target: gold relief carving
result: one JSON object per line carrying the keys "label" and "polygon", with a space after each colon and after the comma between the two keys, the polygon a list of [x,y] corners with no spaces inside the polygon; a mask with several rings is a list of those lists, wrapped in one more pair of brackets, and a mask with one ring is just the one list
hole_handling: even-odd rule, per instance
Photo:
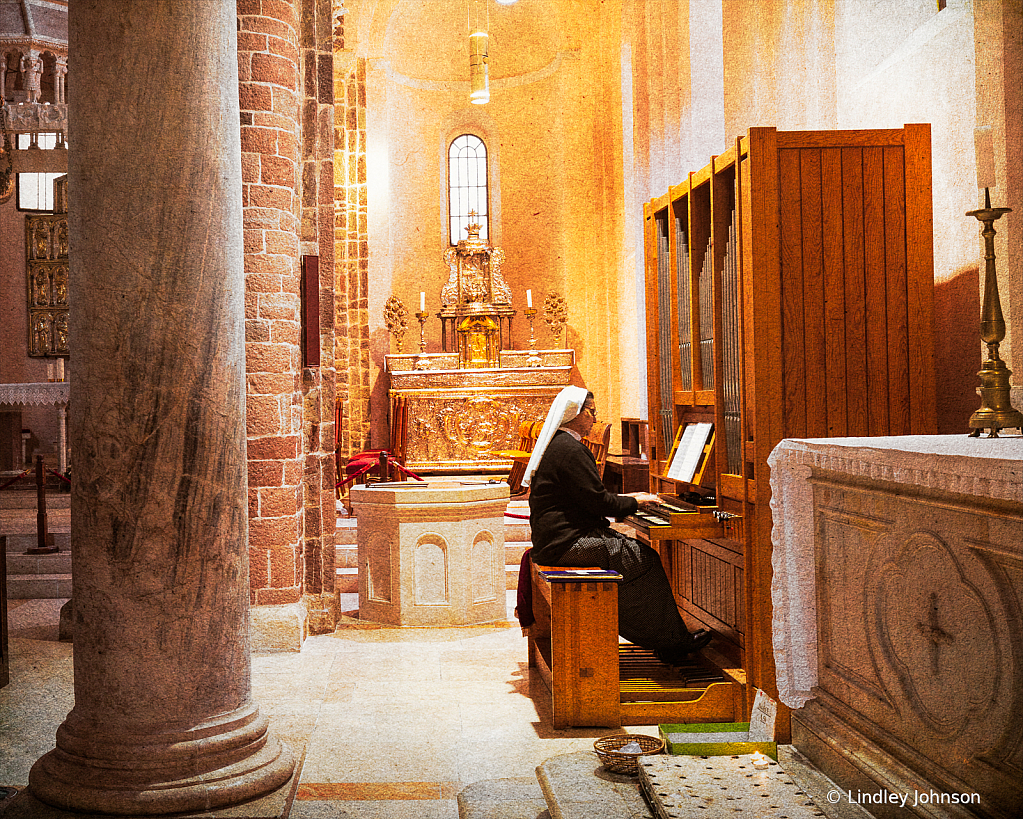
{"label": "gold relief carving", "polygon": [[68,323],[69,317],[67,312],[64,311],[57,314],[54,320],[53,327],[55,350],[59,352],[67,352],[69,348],[68,345]]}
{"label": "gold relief carving", "polygon": [[544,303],[544,320],[555,339],[560,341],[562,332],[567,322],[567,304],[564,298],[560,295],[552,291],[546,297]]}
{"label": "gold relief carving", "polygon": [[65,218],[57,222],[54,239],[56,254],[58,258],[68,256],[68,230],[67,219]]}
{"label": "gold relief carving", "polygon": [[511,431],[517,431],[522,412],[513,404],[506,404],[489,397],[466,398],[459,404],[449,404],[437,413],[438,424],[442,437],[457,448],[469,454],[472,460],[488,460],[486,453],[501,446],[509,440]]}
{"label": "gold relief carving", "polygon": [[416,433],[414,442],[407,446],[408,453],[413,461],[430,463],[447,460],[449,456],[445,448],[441,450],[442,442],[436,428],[432,422],[431,418],[421,415],[413,415],[411,420]]}
{"label": "gold relief carving", "polygon": [[47,312],[35,312],[33,316],[31,345],[30,350],[30,355],[45,355],[49,353],[51,348],[52,328],[52,318]]}
{"label": "gold relief carving", "polygon": [[556,393],[552,392],[535,395],[498,396],[492,395],[475,395],[450,397],[443,395],[409,395],[409,432],[406,444],[406,466],[412,470],[481,471],[508,470],[510,462],[490,456],[490,450],[515,448],[518,442],[518,427],[522,420],[543,417]]}
{"label": "gold relief carving", "polygon": [[67,215],[26,216],[27,281],[29,322],[28,354],[35,357],[68,355],[68,264]]}
{"label": "gold relief carving", "polygon": [[41,219],[31,219],[29,255],[29,259],[49,259],[49,230],[47,225]]}
{"label": "gold relief carving", "polygon": [[55,305],[66,305],[68,300],[68,267],[65,265],[60,265],[54,268],[52,285],[53,301]]}
{"label": "gold relief carving", "polygon": [[391,390],[462,388],[472,387],[480,384],[479,377],[485,377],[487,386],[491,388],[531,387],[536,386],[562,386],[568,384],[570,377],[570,371],[568,367],[544,369],[536,368],[521,371],[492,369],[484,370],[466,370],[465,373],[477,377],[472,380],[452,377],[450,372],[413,371],[392,373]]}
{"label": "gold relief carving", "polygon": [[43,266],[38,266],[33,269],[31,267],[29,273],[32,284],[31,292],[32,306],[39,306],[48,307],[51,301],[50,294],[50,283],[49,270]]}
{"label": "gold relief carving", "polygon": [[384,311],[385,326],[390,334],[396,338],[398,353],[402,351],[403,337],[407,329],[408,312],[400,299],[396,295],[391,295],[385,304]]}
{"label": "gold relief carving", "polygon": [[478,238],[479,225],[472,224],[467,227],[469,237],[460,241],[457,246],[446,249],[443,254],[443,260],[449,269],[449,278],[441,292],[441,303],[444,308],[476,303],[481,304],[506,305],[511,303],[511,291],[500,270],[506,255],[502,248],[489,245]]}

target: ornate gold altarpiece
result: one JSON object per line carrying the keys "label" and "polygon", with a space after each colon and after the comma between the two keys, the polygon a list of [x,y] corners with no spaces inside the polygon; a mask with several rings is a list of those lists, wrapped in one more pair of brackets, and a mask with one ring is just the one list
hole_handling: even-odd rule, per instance
{"label": "ornate gold altarpiece", "polygon": [[[543,418],[557,393],[570,382],[574,350],[509,350],[512,320],[516,312],[511,306],[511,292],[500,271],[505,253],[480,240],[478,225],[470,224],[467,238],[445,252],[444,259],[451,274],[441,293],[441,310],[434,315],[442,320],[442,353],[426,353],[423,332],[428,315],[425,310],[415,314],[421,327],[420,353],[400,353],[404,319],[388,327],[399,340],[399,353],[385,356],[385,368],[388,378],[393,452],[400,454],[406,467],[415,472],[508,472],[512,461],[493,456],[492,451],[517,449],[520,423]],[[391,312],[403,312],[404,308],[392,297],[398,309]],[[536,312],[527,308],[531,321]]]}
{"label": "ornate gold altarpiece", "polygon": [[69,306],[68,293],[68,216],[66,212],[66,176],[62,176],[55,185],[56,199],[56,214],[30,215],[26,217],[26,243],[28,310],[28,355],[34,357],[56,357],[69,355],[68,336]]}
{"label": "ornate gold altarpiece", "polygon": [[[501,351],[497,368],[459,369],[457,353],[445,353],[424,355],[402,354],[386,356],[393,429],[393,413],[404,412],[404,464],[413,472],[508,472],[512,462],[490,455],[493,450],[512,450],[517,448],[519,426],[523,421],[543,418],[558,392],[570,382],[575,353],[571,350],[538,351],[542,364],[538,367],[525,366],[529,351]],[[428,360],[429,367],[416,369],[422,357]]]}

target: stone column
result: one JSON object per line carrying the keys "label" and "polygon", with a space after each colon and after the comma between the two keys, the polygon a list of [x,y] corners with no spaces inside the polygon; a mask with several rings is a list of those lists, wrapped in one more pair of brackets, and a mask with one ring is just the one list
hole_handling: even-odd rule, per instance
{"label": "stone column", "polygon": [[235,0],[77,0],[69,9],[69,50],[74,54],[76,75],[69,94],[74,126],[69,162],[71,253],[71,344],[75,358],[72,379],[74,638],[75,706],[57,732],[56,749],[39,759],[30,773],[30,795],[62,810],[138,815],[207,811],[258,797],[285,785],[295,768],[291,754],[273,735],[251,696],[248,615],[243,242]]}

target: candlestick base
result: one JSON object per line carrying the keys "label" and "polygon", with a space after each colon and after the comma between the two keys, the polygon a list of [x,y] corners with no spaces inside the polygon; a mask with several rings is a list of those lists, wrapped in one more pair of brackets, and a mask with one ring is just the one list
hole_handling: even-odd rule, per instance
{"label": "candlestick base", "polygon": [[1002,360],[997,358],[997,350],[995,356],[984,362],[984,368],[977,373],[981,383],[979,390],[982,406],[972,414],[969,420],[970,437],[980,437],[982,430],[989,430],[988,437],[999,437],[998,431],[1002,429],[1023,428],[1023,414],[1012,407],[1010,399],[1010,371]]}
{"label": "candlestick base", "polygon": [[969,211],[966,215],[976,217],[984,226],[981,234],[985,241],[985,285],[980,328],[982,341],[986,342],[988,357],[978,375],[982,384],[978,390],[982,405],[969,419],[970,437],[979,437],[982,430],[989,430],[988,437],[998,437],[999,429],[1020,428],[1023,432],[1023,414],[1012,407],[1010,397],[1010,371],[999,356],[999,345],[1005,335],[1005,324],[999,298],[994,245],[995,230],[994,222],[1012,209],[991,207],[989,190],[985,189],[985,208]]}

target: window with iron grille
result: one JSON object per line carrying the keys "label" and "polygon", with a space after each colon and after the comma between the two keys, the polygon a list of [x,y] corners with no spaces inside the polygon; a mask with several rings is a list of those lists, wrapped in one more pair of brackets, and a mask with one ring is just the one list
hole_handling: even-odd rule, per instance
{"label": "window with iron grille", "polygon": [[472,134],[462,134],[452,141],[448,151],[449,221],[449,243],[455,245],[467,236],[466,228],[472,221],[481,225],[479,235],[481,240],[488,241],[489,227],[487,151],[483,140]]}

